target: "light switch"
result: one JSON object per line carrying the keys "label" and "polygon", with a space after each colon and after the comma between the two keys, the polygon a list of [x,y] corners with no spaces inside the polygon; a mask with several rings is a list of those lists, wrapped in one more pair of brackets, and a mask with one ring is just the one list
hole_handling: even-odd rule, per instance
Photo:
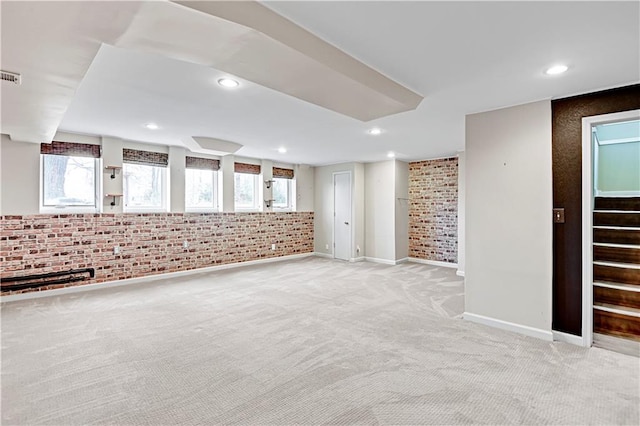
{"label": "light switch", "polygon": [[556,223],[565,223],[565,215],[564,208],[554,208],[553,211],[553,222]]}

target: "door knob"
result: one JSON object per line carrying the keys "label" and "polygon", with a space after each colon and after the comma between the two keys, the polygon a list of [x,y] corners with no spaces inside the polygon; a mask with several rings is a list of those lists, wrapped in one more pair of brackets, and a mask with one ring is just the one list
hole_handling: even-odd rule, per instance
{"label": "door knob", "polygon": [[344,222],[345,225],[349,225],[349,222]]}

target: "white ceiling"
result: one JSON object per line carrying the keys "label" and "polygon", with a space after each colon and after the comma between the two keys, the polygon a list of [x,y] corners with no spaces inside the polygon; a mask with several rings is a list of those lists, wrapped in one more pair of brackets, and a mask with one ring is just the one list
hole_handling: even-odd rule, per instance
{"label": "white ceiling", "polygon": [[[234,91],[222,89],[214,82],[225,73],[208,66],[162,54],[163,45],[154,51],[133,49],[125,37],[144,5],[118,2],[77,2],[77,14],[69,17],[42,3],[29,2],[29,12],[7,14],[7,2],[2,2],[2,70],[23,72],[24,86],[9,87],[3,82],[2,131],[14,135],[29,134],[20,120],[20,114],[29,114],[32,121],[47,119],[48,129],[117,137],[151,143],[192,146],[191,135],[234,141],[243,145],[237,155],[316,165],[350,161],[383,161],[388,151],[395,151],[399,159],[412,160],[439,157],[464,149],[464,114],[640,82],[640,2],[323,2],[291,1],[265,3],[268,7],[425,98],[416,110],[400,113],[366,123],[240,78],[241,87]],[[30,101],[19,113],[6,112],[5,93],[29,89]],[[65,64],[75,66],[73,72],[85,77],[62,82],[54,78],[42,79],[43,71],[55,77],[55,64],[65,71]],[[57,103],[59,113],[44,117],[37,108],[46,99],[38,99],[35,93],[49,93],[46,103]],[[173,32],[188,31],[193,24],[187,16],[167,21]],[[566,63],[570,68],[565,74],[553,77],[544,75],[544,68],[556,63]],[[366,130],[376,125],[385,131],[379,136],[367,135]],[[27,27],[44,35],[19,37]],[[153,132],[143,126],[150,121],[161,127]],[[62,88],[65,96],[53,97],[50,92]],[[71,30],[79,21],[86,22],[81,31]],[[38,26],[33,22],[56,22],[60,25]],[[89,29],[93,25],[100,27],[99,37]],[[276,152],[281,145],[289,149],[285,155]],[[28,81],[41,79],[33,88]],[[184,7],[165,2],[166,7]]]}

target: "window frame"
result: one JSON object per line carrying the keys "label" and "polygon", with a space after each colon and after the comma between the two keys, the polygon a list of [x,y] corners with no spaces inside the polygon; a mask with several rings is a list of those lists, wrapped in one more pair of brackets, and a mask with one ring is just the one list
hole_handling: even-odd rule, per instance
{"label": "window frame", "polygon": [[[101,213],[103,208],[102,197],[102,158],[87,157],[68,155],[46,154],[40,154],[39,179],[39,213],[46,214],[62,213],[64,214]],[[72,158],[92,158],[94,161],[94,206],[71,205],[73,204],[55,206],[45,205],[45,191],[44,184],[45,162],[45,156],[60,156]]]}
{"label": "window frame", "polygon": [[[169,200],[169,185],[170,179],[169,172],[169,166],[165,167],[152,164],[147,164],[123,162],[122,167],[122,211],[125,213],[165,213],[169,212],[170,201]],[[127,198],[125,193],[126,181],[126,175],[125,170],[128,165],[142,166],[147,167],[154,167],[162,170],[160,182],[161,186],[161,206],[137,206],[129,208],[126,203]]]}
{"label": "window frame", "polygon": [[[185,185],[184,194],[185,208],[185,212],[190,213],[204,213],[211,212],[215,213],[220,211],[219,181],[220,179],[219,170],[213,170],[190,168],[185,168]],[[189,207],[187,204],[187,179],[186,175],[189,170],[207,171],[212,173],[212,180],[214,207]]]}
{"label": "window frame", "polygon": [[282,178],[277,178],[275,177],[271,179],[274,181],[274,185],[272,187],[272,192],[275,185],[275,180],[283,181],[287,181],[287,206],[283,207],[277,206],[275,204],[275,199],[272,208],[275,211],[293,211],[294,206],[293,205],[293,195],[294,191],[293,189],[294,183],[294,179]]}
{"label": "window frame", "polygon": [[[234,172],[234,211],[241,212],[257,212],[262,211],[262,207],[261,180],[261,174],[244,173],[240,172]],[[238,207],[236,199],[236,176],[237,174],[252,176],[254,181],[254,205],[251,207]]]}

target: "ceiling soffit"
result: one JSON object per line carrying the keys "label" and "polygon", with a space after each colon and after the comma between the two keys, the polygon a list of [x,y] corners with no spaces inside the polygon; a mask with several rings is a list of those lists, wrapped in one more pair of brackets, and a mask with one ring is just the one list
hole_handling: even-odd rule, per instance
{"label": "ceiling soffit", "polygon": [[[2,50],[2,69],[22,74],[22,85],[3,83],[1,100],[2,108],[2,134],[8,134],[14,140],[38,143],[51,141],[77,89],[89,68],[102,43],[113,43],[126,29],[140,7],[139,2],[50,2],[46,1],[26,2],[2,1],[1,6]],[[93,13],[97,5],[100,9],[100,14]]]}
{"label": "ceiling soffit", "polygon": [[424,98],[395,82],[265,7],[255,2],[226,2],[180,1],[171,3],[161,2],[145,3],[125,33],[116,41],[116,46],[128,49],[154,52],[176,59],[208,66],[266,87],[362,121],[367,121],[415,109]]}

